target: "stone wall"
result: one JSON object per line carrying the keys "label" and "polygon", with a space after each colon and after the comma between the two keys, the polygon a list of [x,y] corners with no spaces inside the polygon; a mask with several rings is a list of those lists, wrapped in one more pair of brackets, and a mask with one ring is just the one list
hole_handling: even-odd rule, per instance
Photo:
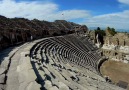
{"label": "stone wall", "polygon": [[104,41],[104,43],[102,47],[103,54],[107,56],[111,59],[113,60],[120,61],[127,63],[129,62],[129,59],[126,58],[127,55],[129,55],[129,34],[125,33],[118,33],[113,36],[105,36]]}
{"label": "stone wall", "polygon": [[[111,60],[121,61],[127,63],[129,62],[129,57],[128,59],[129,51],[129,33],[119,33],[119,32],[114,35],[114,36],[109,33],[108,30],[105,30],[106,35],[102,38],[101,36],[101,38],[99,37],[100,33],[97,33],[97,35],[95,31],[91,31],[88,33],[93,42],[94,43],[95,43],[97,47],[99,47],[102,51],[102,55],[104,55],[110,59]],[[102,40],[100,39],[103,39],[103,42],[101,42]]]}

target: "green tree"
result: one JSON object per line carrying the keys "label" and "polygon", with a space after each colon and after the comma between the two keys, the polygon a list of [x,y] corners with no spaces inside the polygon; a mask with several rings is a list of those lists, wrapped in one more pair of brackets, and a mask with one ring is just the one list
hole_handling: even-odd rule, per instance
{"label": "green tree", "polygon": [[107,27],[108,32],[112,35],[114,36],[117,32],[116,32],[114,28]]}
{"label": "green tree", "polygon": [[101,30],[100,27],[97,27],[97,30]]}
{"label": "green tree", "polygon": [[107,27],[107,30],[111,30],[111,28],[109,27]]}
{"label": "green tree", "polygon": [[114,28],[111,28],[112,34],[115,35],[117,33]]}
{"label": "green tree", "polygon": [[98,26],[96,30],[95,31],[96,36],[98,34],[102,36],[105,36],[106,34],[104,30],[101,30],[100,26],[99,28]]}

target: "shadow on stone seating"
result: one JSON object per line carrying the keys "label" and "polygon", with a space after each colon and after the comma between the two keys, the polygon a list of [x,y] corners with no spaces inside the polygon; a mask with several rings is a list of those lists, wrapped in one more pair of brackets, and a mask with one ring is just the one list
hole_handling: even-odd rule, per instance
{"label": "shadow on stone seating", "polygon": [[46,90],[46,88],[44,86],[45,83],[43,79],[39,73],[38,70],[35,65],[35,62],[32,61],[31,64],[32,62],[32,66],[37,77],[37,79],[35,80],[37,83],[42,84],[42,89],[40,90]]}
{"label": "shadow on stone seating", "polygon": [[9,53],[16,47],[11,47],[7,48],[3,50],[0,51],[0,66],[2,62],[3,62],[4,58],[9,56]]}
{"label": "shadow on stone seating", "polygon": [[44,63],[49,64],[49,60],[47,54],[46,57],[46,62]]}
{"label": "shadow on stone seating", "polygon": [[3,61],[5,57],[8,57],[10,52],[17,46],[17,47],[23,44],[23,42],[20,42],[13,45],[9,46],[8,47],[1,50],[0,51],[0,66]]}

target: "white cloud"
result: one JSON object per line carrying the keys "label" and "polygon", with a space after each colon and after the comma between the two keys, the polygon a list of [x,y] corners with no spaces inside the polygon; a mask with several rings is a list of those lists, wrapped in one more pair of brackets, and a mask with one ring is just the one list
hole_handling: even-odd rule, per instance
{"label": "white cloud", "polygon": [[124,4],[129,5],[129,0],[118,0],[119,2]]}
{"label": "white cloud", "polygon": [[[106,27],[108,26],[116,28],[129,29],[128,24],[129,26],[129,10],[124,10],[126,11],[116,13],[100,15],[98,16],[92,16],[89,11],[85,10],[76,10],[78,9],[70,10],[60,10],[58,5],[50,1],[53,1],[51,0],[43,0],[33,1],[29,2],[25,1],[16,2],[16,0],[0,0],[0,15],[2,15],[11,18],[18,17],[22,17],[30,19],[32,19],[36,18],[40,20],[46,20],[51,21],[59,19],[72,20],[78,20],[82,19],[86,20],[79,23],[85,24],[89,27]],[[129,1],[127,0],[119,0],[120,3],[124,3],[129,5]]]}
{"label": "white cloud", "polygon": [[52,20],[52,19],[56,20],[57,19],[62,19],[69,20],[83,18],[90,17],[90,13],[88,11],[82,10],[63,10],[65,11],[60,11],[56,13],[54,13],[50,15],[48,15],[48,18]]}
{"label": "white cloud", "polygon": [[52,12],[57,10],[58,6],[56,4],[52,3],[41,3],[41,4],[37,2],[16,2],[13,0],[2,0],[0,3],[0,14],[11,18],[16,17],[23,17],[31,19],[36,18],[40,19],[41,17],[45,17],[44,16],[49,14],[52,13]]}
{"label": "white cloud", "polygon": [[[84,24],[85,24],[89,27],[109,27],[107,26],[113,27],[117,29],[128,29],[129,31],[129,10],[127,10],[129,9],[125,10],[121,12],[114,13],[104,14],[96,16],[91,17],[93,18],[88,19],[81,23]],[[118,2],[124,5],[129,5],[129,0],[118,0]]]}
{"label": "white cloud", "polygon": [[[36,18],[42,20],[48,20],[50,21],[58,19],[62,19],[66,18],[64,19],[68,20],[81,18],[88,17],[89,15],[89,13],[87,11],[83,10],[69,10],[59,11],[59,8],[57,4],[50,2],[47,1],[49,0],[44,0],[44,2],[34,1],[29,2],[25,1],[17,2],[14,0],[0,0],[0,15],[3,15],[10,18],[17,17],[22,17],[30,19],[32,19]],[[64,14],[64,16],[61,15]]]}
{"label": "white cloud", "polygon": [[109,27],[107,26],[113,27],[117,29],[129,29],[129,20],[128,22],[129,18],[129,10],[125,10],[125,11],[117,13],[107,14],[96,16],[93,17],[84,22],[84,23],[90,27],[99,27],[97,26],[102,27]]}

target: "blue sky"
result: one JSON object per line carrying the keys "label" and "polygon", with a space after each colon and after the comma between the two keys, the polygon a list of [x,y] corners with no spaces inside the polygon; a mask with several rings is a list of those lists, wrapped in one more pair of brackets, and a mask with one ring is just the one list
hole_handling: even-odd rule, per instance
{"label": "blue sky", "polygon": [[81,24],[84,24],[88,26],[89,27],[109,27],[107,26],[113,27],[117,29],[125,29],[129,30],[129,0],[0,0],[0,15],[3,15],[10,18],[18,17],[22,17],[30,19],[32,19],[36,18],[40,20],[54,21],[55,20],[63,19]]}

